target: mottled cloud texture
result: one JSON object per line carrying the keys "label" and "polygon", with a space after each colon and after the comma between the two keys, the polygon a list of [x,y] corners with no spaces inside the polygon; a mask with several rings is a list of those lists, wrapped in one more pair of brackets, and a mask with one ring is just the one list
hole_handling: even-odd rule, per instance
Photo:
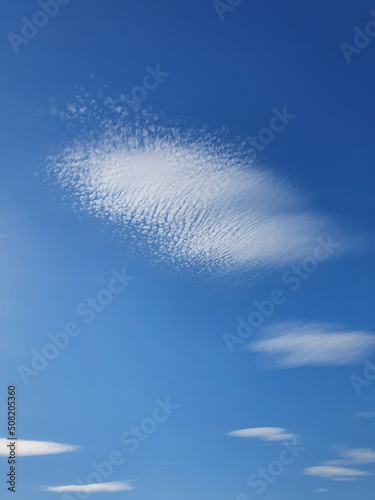
{"label": "mottled cloud texture", "polygon": [[[77,104],[68,103],[64,112],[53,111],[67,122],[76,121],[80,127],[86,124],[87,132],[53,153],[47,159],[47,170],[49,181],[59,188],[72,205],[113,226],[119,236],[129,241],[138,252],[143,252],[151,261],[167,263],[180,271],[192,271],[196,274],[209,273],[215,276],[262,271],[289,264],[312,254],[318,235],[333,233],[338,237],[337,225],[329,218],[312,210],[304,197],[294,185],[260,165],[240,140],[227,141],[221,133],[211,133],[172,126],[164,127],[147,120],[134,124],[104,120],[100,129],[91,134],[87,122],[97,126],[100,103],[82,98]],[[356,245],[353,239],[341,237],[340,252],[348,251]]]}

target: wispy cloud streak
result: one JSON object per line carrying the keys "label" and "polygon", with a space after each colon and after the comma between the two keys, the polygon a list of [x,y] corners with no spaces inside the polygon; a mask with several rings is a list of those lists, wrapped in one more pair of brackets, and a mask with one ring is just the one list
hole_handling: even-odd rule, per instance
{"label": "wispy cloud streak", "polygon": [[334,466],[330,465],[321,465],[323,466],[318,466],[306,468],[304,472],[305,475],[314,476],[327,479],[330,479],[334,481],[347,481],[358,480],[358,478],[373,475],[369,472],[351,468]]}
{"label": "wispy cloud streak", "polygon": [[[36,441],[28,440],[17,440],[16,442],[17,456],[27,456],[46,455],[63,453],[68,452],[76,451],[81,447],[72,445],[56,443],[52,442]],[[0,456],[5,456],[9,455],[9,440],[2,438],[0,440]]]}
{"label": "wispy cloud streak", "polygon": [[51,487],[51,486],[42,487],[43,492],[44,491],[60,493],[92,493],[109,492],[130,491],[136,488],[127,481],[120,481],[118,482],[96,483],[92,484],[82,485],[71,485]]}
{"label": "wispy cloud streak", "polygon": [[265,338],[249,344],[248,349],[254,352],[258,352],[268,355],[276,367],[285,368],[319,365],[335,366],[352,364],[360,361],[370,352],[375,349],[375,335],[360,331],[348,331],[339,325],[322,323],[281,323],[264,329]]}
{"label": "wispy cloud streak", "polygon": [[297,439],[297,435],[289,433],[283,428],[269,427],[259,427],[255,428],[249,428],[232,431],[227,434],[230,436],[244,438],[257,438],[266,441],[270,442],[281,441],[285,441]]}
{"label": "wispy cloud streak", "polygon": [[363,412],[355,414],[354,417],[363,418],[375,418],[375,411],[369,411],[367,412]]}
{"label": "wispy cloud streak", "polygon": [[372,449],[365,448],[349,449],[338,446],[334,446],[332,450],[341,458],[334,460],[323,462],[321,465],[312,467],[306,468],[304,472],[305,475],[314,476],[335,481],[351,481],[358,480],[364,477],[374,475],[370,472],[351,467],[351,466],[375,463],[375,453]]}

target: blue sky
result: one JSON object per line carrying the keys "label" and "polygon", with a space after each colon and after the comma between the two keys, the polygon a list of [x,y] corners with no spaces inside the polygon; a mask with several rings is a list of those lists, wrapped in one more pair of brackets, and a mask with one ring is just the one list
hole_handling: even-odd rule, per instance
{"label": "blue sky", "polygon": [[[373,306],[374,288],[373,227],[374,101],[373,38],[357,39],[355,28],[371,31],[375,2],[248,1],[219,4],[211,1],[137,2],[70,0],[30,38],[20,42],[24,22],[42,9],[37,1],[25,0],[1,5],[2,96],[0,218],[1,420],[0,439],[7,438],[7,386],[17,385],[17,434],[18,438],[17,493],[21,500],[68,498],[161,499],[275,500],[371,498],[375,475],[374,414],[375,363]],[[5,475],[9,471],[4,442],[0,440],[0,463],[3,495],[8,495]],[[347,61],[341,43],[348,43],[355,49]]]}

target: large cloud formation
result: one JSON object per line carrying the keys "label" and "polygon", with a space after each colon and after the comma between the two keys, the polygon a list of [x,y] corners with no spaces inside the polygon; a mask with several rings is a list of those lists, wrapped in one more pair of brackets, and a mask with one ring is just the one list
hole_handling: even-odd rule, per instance
{"label": "large cloud formation", "polygon": [[[258,165],[253,155],[243,147],[243,141],[224,141],[222,134],[188,130],[184,132],[172,126],[164,127],[147,121],[137,125],[124,124],[113,126],[111,121],[93,136],[87,134],[50,155],[46,161],[50,181],[61,188],[72,204],[102,220],[113,225],[123,238],[127,238],[153,261],[166,262],[181,271],[207,272],[215,276],[265,270],[286,265],[310,255],[316,246],[316,238],[336,230],[336,226],[329,218],[311,210],[297,188],[269,170]],[[87,103],[70,104],[62,115],[66,119],[75,119],[80,124],[91,117]],[[354,244],[347,239],[340,248],[340,252],[348,250]]]}

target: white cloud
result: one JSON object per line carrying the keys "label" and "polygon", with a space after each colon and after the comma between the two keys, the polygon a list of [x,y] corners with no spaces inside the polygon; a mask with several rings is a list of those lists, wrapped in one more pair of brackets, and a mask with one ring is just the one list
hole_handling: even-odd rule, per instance
{"label": "white cloud", "polygon": [[335,446],[331,449],[341,458],[337,460],[326,461],[321,465],[305,469],[305,475],[315,476],[336,481],[351,481],[359,479],[366,476],[372,475],[372,473],[348,466],[375,463],[375,452],[368,448],[347,449],[339,446]]}
{"label": "white cloud", "polygon": [[324,365],[335,366],[352,364],[361,361],[369,352],[375,348],[375,335],[359,331],[347,331],[338,325],[319,323],[283,323],[264,329],[267,338],[248,344],[248,349],[255,352],[260,352],[272,356],[272,360],[278,367],[287,368],[309,365]]}
{"label": "white cloud", "polygon": [[[36,441],[26,440],[17,440],[16,443],[17,456],[28,456],[45,455],[56,454],[75,451],[81,447],[72,445],[56,443],[52,442]],[[9,444],[9,440],[4,438],[0,438],[0,456],[9,456],[9,449],[7,445]]]}
{"label": "white cloud", "polygon": [[[208,134],[202,131],[189,131],[182,133],[174,127],[166,128],[150,124],[134,127],[122,123],[117,129],[104,124],[96,140],[84,139],[64,148],[60,153],[51,155],[47,160],[50,178],[75,206],[112,225],[119,235],[134,244],[138,252],[143,251],[151,261],[172,263],[176,269],[218,274],[252,272],[283,266],[307,256],[311,257],[317,244],[317,236],[335,232],[336,223],[310,209],[305,199],[293,185],[258,164],[252,155],[244,152],[243,143],[226,144],[219,134]],[[335,256],[357,246],[357,241],[340,238],[341,246],[335,252]],[[90,108],[82,99],[78,104],[81,108]],[[95,103],[95,114],[100,105]],[[86,114],[91,118],[89,109]]]}
{"label": "white cloud", "polygon": [[357,464],[362,464],[375,463],[375,451],[368,448],[346,449],[342,449],[338,447],[333,448],[341,458],[342,457],[341,463],[348,465]]}
{"label": "white cloud", "polygon": [[229,436],[239,437],[246,438],[257,438],[266,441],[272,442],[276,441],[293,440],[297,438],[297,435],[288,433],[287,434],[286,429],[281,428],[269,427],[259,427],[257,428],[250,428],[233,431],[228,433]]}
{"label": "white cloud", "polygon": [[320,493],[329,491],[329,489],[325,488],[317,488],[319,489],[315,489],[314,491]]}
{"label": "white cloud", "polygon": [[304,472],[305,475],[314,476],[327,479],[330,479],[334,481],[343,481],[356,480],[362,477],[371,475],[371,473],[367,471],[363,471],[356,469],[351,468],[341,467],[330,465],[321,465],[323,466],[318,466],[306,468]]}
{"label": "white cloud", "polygon": [[375,418],[375,412],[373,411],[367,411],[369,412],[364,412],[355,414],[354,417],[365,418]]}
{"label": "white cloud", "polygon": [[43,491],[62,493],[68,492],[83,493],[112,492],[125,491],[130,491],[136,488],[132,485],[131,485],[129,481],[121,481],[117,482],[97,483],[92,484],[82,485],[72,485],[52,487],[42,487]]}

